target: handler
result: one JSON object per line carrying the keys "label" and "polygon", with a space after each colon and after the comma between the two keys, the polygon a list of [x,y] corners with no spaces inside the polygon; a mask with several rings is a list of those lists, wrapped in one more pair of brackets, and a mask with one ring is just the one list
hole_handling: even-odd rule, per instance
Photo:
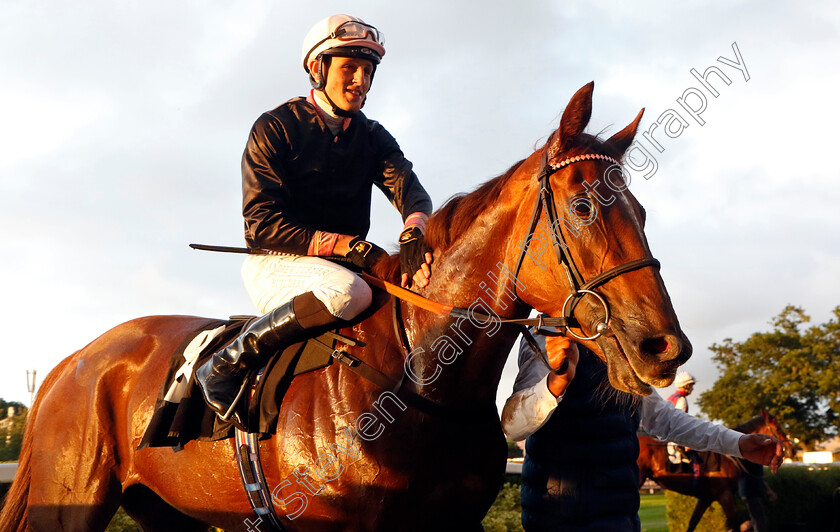
{"label": "handler", "polygon": [[259,366],[285,346],[355,318],[371,304],[371,288],[354,272],[327,259],[344,256],[358,270],[369,270],[388,254],[365,238],[370,227],[371,190],[375,184],[403,216],[404,226],[399,241],[403,286],[427,286],[431,273],[432,252],[424,241],[425,224],[433,205],[394,138],[379,124],[361,113],[378,64],[385,53],[380,31],[355,16],[334,15],[316,23],[304,39],[301,62],[313,87],[308,97],[295,98],[260,116],[251,130],[242,161],[244,233],[248,247],[261,253],[248,255],[241,272],[248,293],[263,316],[252,322],[243,334],[195,372],[208,404],[222,416],[232,407],[244,370]]}
{"label": "handler", "polygon": [[617,391],[609,383],[605,364],[589,350],[578,346],[565,337],[547,337],[545,344],[551,365],[557,369],[568,360],[568,369],[559,375],[551,372],[524,340],[519,351],[519,371],[514,388],[503,409],[502,422],[505,432],[513,441],[527,438],[525,461],[522,472],[522,523],[526,531],[639,531],[639,483],[637,430],[641,422],[647,432],[663,440],[674,440],[700,450],[708,450],[739,457],[770,466],[774,473],[782,461],[782,444],[770,436],[755,434],[745,435],[696,418],[676,409],[655,392],[643,397]]}

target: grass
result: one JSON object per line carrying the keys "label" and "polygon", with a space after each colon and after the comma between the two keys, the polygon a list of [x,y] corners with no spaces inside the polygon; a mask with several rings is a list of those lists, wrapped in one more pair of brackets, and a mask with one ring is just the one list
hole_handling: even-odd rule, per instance
{"label": "grass", "polygon": [[642,532],[669,532],[667,521],[665,497],[664,493],[661,494],[647,495],[641,495],[640,502],[639,516],[641,521],[641,528]]}

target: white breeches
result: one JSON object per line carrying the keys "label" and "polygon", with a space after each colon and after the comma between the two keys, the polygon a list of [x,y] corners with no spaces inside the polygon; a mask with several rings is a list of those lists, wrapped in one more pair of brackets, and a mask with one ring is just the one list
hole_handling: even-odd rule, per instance
{"label": "white breeches", "polygon": [[371,305],[372,297],[370,286],[358,275],[344,267],[321,258],[304,256],[249,255],[244,262],[242,269],[242,277],[247,291],[260,313],[265,314],[303,293],[311,291],[335,317],[347,320],[351,319]]}

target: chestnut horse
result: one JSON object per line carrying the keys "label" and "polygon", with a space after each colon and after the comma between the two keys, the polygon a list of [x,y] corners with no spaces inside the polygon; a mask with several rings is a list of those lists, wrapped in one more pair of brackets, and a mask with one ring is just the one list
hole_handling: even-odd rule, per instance
{"label": "chestnut horse", "polygon": [[[667,443],[639,433],[640,451],[638,461],[641,485],[648,479],[652,479],[664,489],[691,496],[698,499],[688,524],[687,532],[693,532],[705,512],[713,502],[717,501],[723,510],[729,527],[737,526],[735,501],[734,497],[737,493],[738,480],[743,471],[740,465],[740,460],[715,453],[700,453],[708,462],[721,465],[718,471],[709,471],[705,465],[701,466],[699,479],[695,479],[693,472],[669,472],[668,453],[666,447]],[[762,414],[734,428],[738,432],[768,434],[781,441],[787,456],[793,456],[793,445],[776,419],[763,409]]]}
{"label": "chestnut horse", "polygon": [[[611,381],[618,389],[645,394],[654,386],[667,386],[691,353],[643,234],[644,212],[614,167],[633,141],[641,116],[605,142],[583,132],[590,118],[593,82],[576,92],[544,147],[471,193],[452,199],[429,219],[427,241],[435,251],[431,283],[419,293],[433,300],[473,309],[469,316],[455,319],[403,304],[403,321],[410,352],[402,351],[388,307],[342,332],[367,344],[346,351],[397,381],[437,406],[440,413],[421,411],[337,363],[294,379],[282,404],[276,435],[259,443],[275,509],[288,530],[320,531],[481,530],[481,522],[504,480],[506,447],[494,401],[505,360],[520,330],[495,318],[525,318],[532,308],[552,316],[575,315],[584,344],[606,361]],[[208,523],[229,530],[269,530],[253,515],[239,479],[231,441],[190,442],[177,454],[168,448],[138,448],[173,352],[186,336],[211,321],[199,317],[161,316],[138,319],[118,326],[60,363],[44,382],[28,420],[18,473],[0,520],[0,530],[65,531],[103,530],[120,504],[146,530],[205,530]],[[375,273],[386,281],[399,279],[397,256],[380,263]],[[579,293],[570,271],[599,285]],[[540,210],[541,193],[554,193]]]}

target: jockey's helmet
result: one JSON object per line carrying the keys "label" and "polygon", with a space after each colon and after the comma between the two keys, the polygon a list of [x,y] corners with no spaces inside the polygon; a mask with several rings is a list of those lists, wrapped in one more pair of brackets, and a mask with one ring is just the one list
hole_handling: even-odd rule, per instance
{"label": "jockey's helmet", "polygon": [[675,379],[674,384],[677,388],[681,388],[686,386],[695,384],[695,380],[693,376],[689,373],[684,370],[676,375]]}
{"label": "jockey's helmet", "polygon": [[325,73],[324,57],[334,56],[353,57],[371,61],[375,68],[385,54],[381,32],[357,17],[344,14],[338,14],[326,18],[316,23],[307,34],[303,42],[301,59],[304,70],[309,74],[312,86],[317,89],[323,89],[326,81],[326,75],[320,75],[317,81],[310,70],[312,60],[318,60],[318,71]]}

